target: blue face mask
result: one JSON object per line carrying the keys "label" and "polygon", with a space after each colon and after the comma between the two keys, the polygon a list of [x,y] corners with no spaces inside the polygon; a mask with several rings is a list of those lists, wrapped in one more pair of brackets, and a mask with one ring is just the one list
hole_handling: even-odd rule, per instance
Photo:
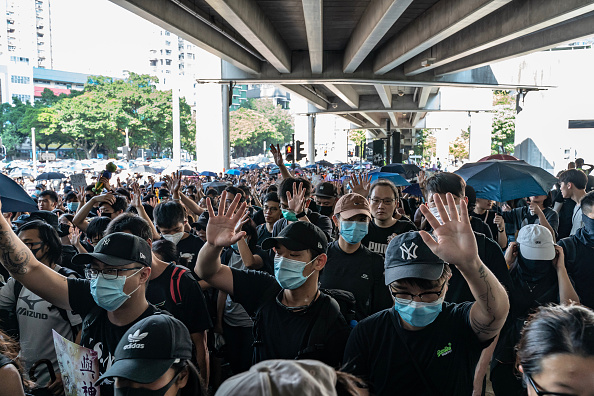
{"label": "blue face mask", "polygon": [[79,206],[79,202],[70,202],[68,203],[67,204],[67,209],[72,212],[76,212]]}
{"label": "blue face mask", "polygon": [[358,243],[367,235],[368,231],[368,222],[348,221],[340,220],[340,234],[345,241],[350,244],[354,244]]}
{"label": "blue face mask", "polygon": [[395,304],[394,308],[403,320],[412,326],[417,327],[424,327],[432,323],[437,317],[442,310],[442,305],[445,297],[441,297],[437,301],[429,303],[404,300],[399,298],[395,298]]}
{"label": "blue face mask", "polygon": [[[111,280],[105,279],[100,273],[96,278],[91,280],[90,285],[91,293],[98,306],[108,311],[116,311],[140,286],[140,285],[129,295],[124,293],[123,289],[127,278],[126,276],[119,276],[115,279]],[[141,269],[140,269],[130,276],[136,275]]]}
{"label": "blue face mask", "polygon": [[294,290],[303,285],[308,278],[315,272],[313,271],[307,276],[303,276],[303,271],[306,266],[317,258],[317,257],[307,263],[282,257],[274,257],[274,264],[275,276],[280,286],[284,289]]}
{"label": "blue face mask", "polygon": [[238,252],[239,250],[238,245],[239,244],[235,243],[231,245],[231,248],[236,251]]}
{"label": "blue face mask", "polygon": [[281,209],[283,217],[288,221],[292,221],[293,222],[298,221],[298,218],[297,218],[295,213],[292,211],[284,209]]}

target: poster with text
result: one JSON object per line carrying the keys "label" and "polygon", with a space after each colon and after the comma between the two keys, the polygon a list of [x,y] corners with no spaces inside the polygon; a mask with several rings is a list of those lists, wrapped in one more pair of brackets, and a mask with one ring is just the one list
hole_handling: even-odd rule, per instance
{"label": "poster with text", "polygon": [[75,190],[79,187],[86,188],[87,184],[86,179],[84,174],[74,174],[70,176],[71,184],[74,190]]}
{"label": "poster with text", "polygon": [[99,377],[99,368],[97,358],[97,352],[81,346],[70,341],[64,338],[57,332],[53,331],[54,344],[66,396],[100,396],[99,386],[95,387],[94,384]]}

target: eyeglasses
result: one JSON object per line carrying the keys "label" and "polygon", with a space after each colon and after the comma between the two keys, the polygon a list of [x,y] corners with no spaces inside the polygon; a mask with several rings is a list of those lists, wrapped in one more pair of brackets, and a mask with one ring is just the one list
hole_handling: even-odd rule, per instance
{"label": "eyeglasses", "polygon": [[385,205],[390,205],[394,203],[395,201],[395,199],[388,199],[390,198],[385,199],[371,198],[370,200],[371,204],[376,205],[380,205],[378,204],[382,203]]}
{"label": "eyeglasses", "polygon": [[117,279],[121,272],[139,270],[144,267],[135,267],[133,268],[125,268],[121,269],[117,268],[110,268],[101,270],[93,268],[85,268],[85,277],[88,279],[96,279],[100,273],[104,279],[108,280],[112,280]]}
{"label": "eyeglasses", "polygon": [[538,396],[578,396],[574,394],[565,393],[553,392],[549,392],[541,390],[540,391],[531,376],[527,374],[525,375],[528,380],[528,381],[535,391],[537,395]]}
{"label": "eyeglasses", "polygon": [[415,297],[417,297],[423,302],[433,302],[437,301],[443,292],[444,288],[448,281],[444,281],[439,292],[426,292],[414,295],[416,294],[401,292],[396,292],[391,289],[391,294],[395,297],[399,299],[403,300],[404,303],[409,304],[412,302]]}

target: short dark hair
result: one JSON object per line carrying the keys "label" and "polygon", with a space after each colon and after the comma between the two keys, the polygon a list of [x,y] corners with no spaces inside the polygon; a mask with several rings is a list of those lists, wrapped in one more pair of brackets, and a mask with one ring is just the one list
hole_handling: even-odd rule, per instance
{"label": "short dark hair", "polygon": [[264,204],[269,201],[280,203],[280,201],[277,192],[271,192],[267,194],[263,197],[262,204]]}
{"label": "short dark hair", "polygon": [[246,200],[246,196],[244,191],[241,188],[232,186],[229,186],[225,188],[225,190],[226,192],[234,195],[235,196],[239,194],[240,194],[241,197],[239,203],[243,202]]}
{"label": "short dark hair", "polygon": [[210,196],[208,195],[219,196],[219,194],[217,190],[213,188],[210,188],[206,191],[205,195]]}
{"label": "short dark hair", "polygon": [[89,223],[86,230],[86,234],[89,239],[93,239],[97,238],[101,239],[105,235],[105,231],[111,221],[111,219],[107,217],[94,217]]}
{"label": "short dark hair", "polygon": [[164,228],[169,228],[173,227],[179,223],[183,223],[186,219],[185,212],[181,204],[175,201],[167,201],[169,202],[160,203],[156,206],[153,213],[155,222],[156,222],[157,226]]}
{"label": "short dark hair", "polygon": [[562,182],[567,183],[572,183],[576,188],[581,190],[585,189],[588,181],[588,177],[586,175],[582,170],[574,169],[570,169],[563,172],[559,175],[559,182],[562,183]]}
{"label": "short dark hair", "polygon": [[299,183],[302,183],[305,190],[305,197],[307,198],[311,196],[311,184],[308,179],[300,178],[289,177],[282,180],[280,184],[280,191],[279,198],[282,197],[286,199],[286,193],[289,192],[293,193],[293,187],[296,183],[298,188]]}
{"label": "short dark hair", "polygon": [[72,200],[75,199],[78,201],[78,199],[77,194],[73,191],[69,191],[64,197],[64,201],[67,202]]}
{"label": "short dark hair", "polygon": [[581,199],[580,203],[582,210],[583,214],[588,214],[592,213],[592,210],[594,210],[594,191],[592,191],[588,193]]}
{"label": "short dark hair", "polygon": [[33,220],[19,227],[16,232],[17,235],[23,231],[35,229],[37,230],[41,241],[48,247],[48,251],[46,255],[52,264],[61,264],[62,248],[62,244],[57,231],[52,226],[41,220]]}
{"label": "short dark hair", "polygon": [[41,198],[46,196],[50,198],[53,202],[58,202],[59,198],[57,193],[55,191],[49,190],[45,190],[38,195],[38,198]]}
{"label": "short dark hair", "polygon": [[579,305],[552,305],[540,307],[537,312],[531,315],[523,329],[520,341],[517,346],[517,352],[516,365],[522,365],[524,374],[532,376],[542,371],[542,361],[549,356],[560,354],[569,354],[584,357],[594,357],[594,312],[587,308]]}
{"label": "short dark hair", "polygon": [[[125,197],[121,195],[114,195],[115,199],[115,201],[113,205],[107,203],[109,205],[112,207],[114,212],[123,211],[125,211],[128,205],[128,203]],[[102,202],[101,201],[100,206],[104,204],[107,202]]]}
{"label": "short dark hair", "polygon": [[456,197],[461,198],[465,196],[465,192],[466,182],[462,177],[456,174],[448,172],[443,172],[432,175],[428,180],[426,188],[428,194],[445,194],[450,193]]}
{"label": "short dark hair", "polygon": [[152,240],[153,236],[151,226],[147,222],[147,221],[137,215],[127,212],[129,213],[122,213],[110,222],[105,231],[105,236],[117,232],[128,232],[147,241]]}
{"label": "short dark hair", "polygon": [[131,199],[131,195],[129,190],[125,188],[119,188],[115,190],[116,193],[127,198],[129,200]]}
{"label": "short dark hair", "polygon": [[406,278],[395,281],[390,284],[390,288],[397,282],[400,284],[407,284],[412,286],[416,286],[424,290],[430,290],[441,286],[443,282],[447,281],[450,277],[452,273],[451,269],[449,264],[444,264],[444,269],[439,279],[435,280],[430,280],[418,278]]}
{"label": "short dark hair", "polygon": [[156,254],[160,257],[162,261],[169,262],[173,262],[177,263],[178,259],[178,254],[176,246],[173,242],[164,239],[160,239],[152,242],[152,252]]}
{"label": "short dark hair", "polygon": [[392,190],[394,195],[394,199],[397,200],[399,199],[399,192],[397,188],[393,182],[389,180],[385,179],[378,179],[374,182],[373,182],[370,188],[369,193],[367,198],[371,197],[372,194],[374,189],[379,186],[387,187],[391,189]]}

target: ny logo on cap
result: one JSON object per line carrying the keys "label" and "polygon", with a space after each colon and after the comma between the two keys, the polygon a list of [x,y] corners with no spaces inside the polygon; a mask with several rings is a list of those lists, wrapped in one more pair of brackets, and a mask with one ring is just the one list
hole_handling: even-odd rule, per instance
{"label": "ny logo on cap", "polygon": [[138,328],[133,334],[129,334],[128,337],[128,341],[132,343],[134,343],[140,341],[145,338],[148,334],[148,332],[140,333],[140,331]]}
{"label": "ny logo on cap", "polygon": [[[407,249],[406,244],[403,243],[400,247],[400,248],[402,252],[402,260],[408,260],[415,259],[417,258],[416,251],[418,247],[414,242],[411,242],[411,244]],[[405,252],[407,256],[405,259]]]}
{"label": "ny logo on cap", "polygon": [[145,255],[141,252],[140,253],[140,258],[142,259],[146,259]]}
{"label": "ny logo on cap", "polygon": [[110,240],[110,238],[106,238],[103,244],[105,246],[109,244]]}

